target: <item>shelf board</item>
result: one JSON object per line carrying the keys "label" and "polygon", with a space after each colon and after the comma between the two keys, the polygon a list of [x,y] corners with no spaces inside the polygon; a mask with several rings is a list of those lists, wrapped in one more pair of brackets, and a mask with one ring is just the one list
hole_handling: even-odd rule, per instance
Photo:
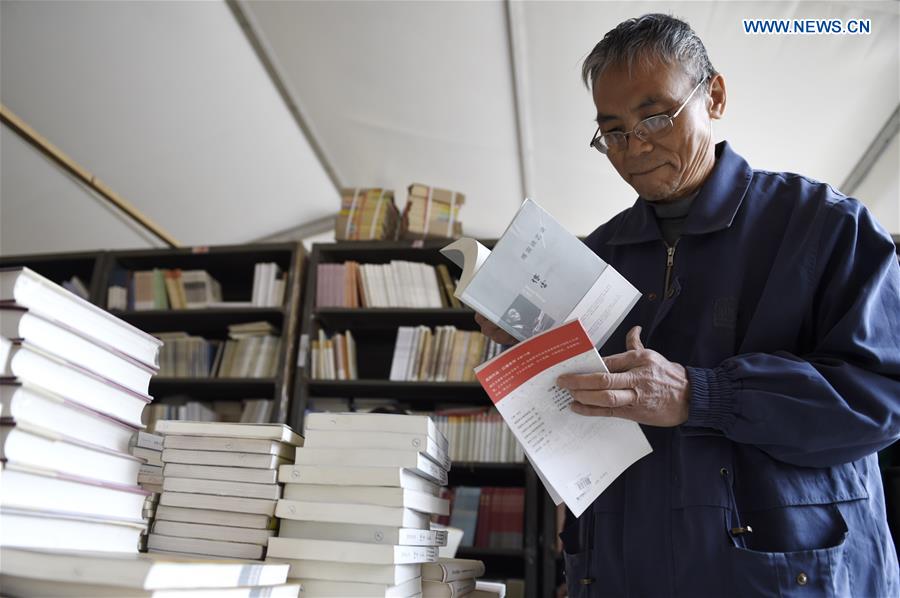
{"label": "shelf board", "polygon": [[225,334],[229,325],[263,320],[280,326],[284,318],[284,309],[280,307],[247,307],[245,308],[218,308],[130,311],[113,311],[109,313],[140,329],[150,332],[168,332],[182,330],[196,334],[211,333],[221,336]]}
{"label": "shelf board", "polygon": [[526,465],[522,463],[499,463],[477,462],[464,462],[454,461],[449,472],[449,486],[487,486],[520,487],[526,484]]}
{"label": "shelf board", "polygon": [[150,394],[156,398],[178,394],[183,394],[195,399],[206,400],[237,400],[249,398],[273,398],[275,393],[275,381],[271,378],[186,378],[156,377],[150,381]]}
{"label": "shelf board", "polygon": [[469,547],[459,547],[457,551],[456,558],[476,559],[505,558],[509,559],[514,558],[525,558],[525,553],[524,549],[497,548]]}
{"label": "shelf board", "polygon": [[486,393],[478,382],[412,382],[377,379],[347,380],[311,380],[305,379],[304,383],[308,385],[309,391],[312,396],[326,397],[365,398],[389,397],[399,399],[414,399],[421,398],[447,400],[460,399],[468,401],[488,400]]}
{"label": "shelf board", "polygon": [[362,330],[385,330],[394,329],[400,326],[427,325],[433,326],[442,325],[452,325],[464,330],[477,330],[478,327],[474,319],[474,311],[467,308],[319,308],[312,314],[323,325],[333,330],[348,329],[353,331]]}

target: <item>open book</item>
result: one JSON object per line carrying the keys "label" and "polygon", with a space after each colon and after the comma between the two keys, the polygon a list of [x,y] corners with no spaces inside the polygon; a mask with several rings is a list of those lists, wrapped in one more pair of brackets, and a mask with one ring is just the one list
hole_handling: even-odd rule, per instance
{"label": "open book", "polygon": [[564,501],[571,511],[578,517],[629,465],[653,451],[637,423],[619,418],[582,416],[569,409],[574,399],[570,392],[556,385],[556,379],[563,374],[582,374],[608,371],[581,323],[575,319],[522,342],[476,368],[476,376],[517,439],[556,504]]}
{"label": "open book", "polygon": [[532,200],[526,199],[492,252],[474,239],[462,238],[443,248],[440,252],[463,269],[455,294],[461,301],[493,322],[518,340],[523,340],[576,317],[581,321],[594,345],[600,348],[621,323],[640,297],[639,291],[577,238],[564,229],[553,217]]}

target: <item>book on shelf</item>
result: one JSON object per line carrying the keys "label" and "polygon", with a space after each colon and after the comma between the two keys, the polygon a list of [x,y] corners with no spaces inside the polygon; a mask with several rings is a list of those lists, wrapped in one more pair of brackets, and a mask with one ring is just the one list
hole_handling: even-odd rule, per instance
{"label": "book on shelf", "polygon": [[257,263],[254,268],[254,276],[251,294],[251,305],[255,307],[276,307],[282,305],[284,301],[286,282],[286,274],[281,271],[277,263],[270,262]]}
{"label": "book on shelf", "polygon": [[449,582],[466,579],[474,579],[485,575],[485,566],[482,561],[474,559],[446,558],[441,558],[436,562],[422,565],[421,575],[424,581]]}
{"label": "book on shelf", "polygon": [[353,261],[341,263],[321,263],[317,265],[316,308],[334,307],[355,308],[439,308],[453,306],[452,289],[453,282],[445,265],[434,266],[426,263],[401,260],[393,260],[388,263],[360,263]]}
{"label": "book on shelf", "polygon": [[184,420],[206,422],[241,423],[248,423],[267,424],[271,418],[273,406],[273,399],[245,399],[241,401],[186,401],[182,404],[168,403],[152,403],[145,408],[143,420],[148,429],[153,430],[157,422],[161,420]]}
{"label": "book on shelf", "polygon": [[437,518],[438,523],[447,522],[452,526],[463,529],[463,539],[460,546],[486,548],[522,549],[524,533],[525,489],[521,487],[472,487],[460,486],[449,489],[448,496],[451,503],[451,514],[449,518]]}
{"label": "book on shelf", "polygon": [[358,379],[356,344],[352,333],[348,330],[343,333],[334,334],[330,338],[320,328],[318,338],[310,342],[311,377],[315,379],[330,380],[354,380]]}
{"label": "book on shelf", "polygon": [[68,291],[84,300],[90,300],[90,293],[88,287],[81,278],[75,275],[61,283],[61,286]]}
{"label": "book on shelf", "polygon": [[555,503],[564,502],[577,517],[632,463],[653,451],[637,422],[616,418],[584,417],[568,408],[574,399],[569,391],[556,385],[557,376],[570,373],[578,374],[608,371],[581,321],[573,321],[531,337],[477,368],[476,376],[522,446]]}
{"label": "book on shelf", "polygon": [[504,233],[491,251],[473,239],[459,239],[440,251],[463,270],[455,294],[460,300],[517,339],[522,340],[573,319],[580,319],[594,345],[601,347],[637,302],[641,295],[622,275],[601,259],[579,239],[569,233],[548,213],[532,200],[526,199]]}
{"label": "book on shelf", "polygon": [[461,331],[452,326],[438,326],[433,329],[426,326],[399,326],[389,376],[390,381],[434,381],[438,382],[475,381],[474,367],[499,354],[503,346],[475,331]]}
{"label": "book on shelf", "polygon": [[413,182],[408,188],[408,200],[403,212],[401,237],[407,239],[446,238],[456,238],[462,235],[462,224],[459,218],[459,210],[465,202],[464,194],[453,191],[431,187]]}
{"label": "book on shelf", "polygon": [[335,240],[392,240],[396,238],[399,230],[400,215],[394,200],[394,191],[380,188],[346,188],[341,190],[341,206],[335,224]]}
{"label": "book on shelf", "polygon": [[451,451],[450,455],[451,461],[470,462],[517,463],[525,462],[524,451],[513,433],[495,408],[469,407],[456,407],[437,410],[432,417],[438,427],[450,440]]}
{"label": "book on shelf", "polygon": [[228,337],[227,341],[210,340],[181,331],[155,333],[157,337],[165,343],[160,353],[160,376],[176,378],[227,378],[234,377],[267,378],[274,376],[277,368],[281,340],[276,329],[267,321],[228,325]]}
{"label": "book on shelf", "polygon": [[431,581],[422,580],[422,598],[455,598],[470,595],[476,589],[476,580],[471,578],[445,582]]}

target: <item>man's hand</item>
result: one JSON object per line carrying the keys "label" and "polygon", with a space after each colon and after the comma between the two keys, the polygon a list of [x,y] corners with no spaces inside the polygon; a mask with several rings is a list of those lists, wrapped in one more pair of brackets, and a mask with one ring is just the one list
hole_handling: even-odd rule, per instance
{"label": "man's hand", "polygon": [[480,314],[476,313],[475,318],[481,329],[482,334],[502,345],[510,345],[515,344],[519,341],[510,335],[502,329]]}
{"label": "man's hand", "polygon": [[575,400],[571,405],[572,410],[582,415],[617,417],[653,426],[670,427],[684,423],[688,419],[690,391],[685,368],[679,364],[671,362],[655,351],[644,348],[640,340],[641,327],[634,327],[628,333],[626,339],[626,352],[603,359],[611,373],[581,374],[569,374],[558,377],[557,385],[570,390]]}

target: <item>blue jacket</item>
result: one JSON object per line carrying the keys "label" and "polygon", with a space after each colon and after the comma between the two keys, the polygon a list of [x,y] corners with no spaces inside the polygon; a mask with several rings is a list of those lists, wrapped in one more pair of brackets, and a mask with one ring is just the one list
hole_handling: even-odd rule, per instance
{"label": "blue jacket", "polygon": [[826,185],[797,175],[754,170],[724,142],[717,146],[715,168],[694,201],[674,251],[666,290],[668,254],[651,207],[642,199],[588,236],[585,243],[628,278],[644,295],[600,353],[607,355],[625,351],[625,332],[641,324],[643,345],[686,367],[691,385],[690,414],[686,424],[672,428],[642,427],[655,451],[632,466],[578,519],[570,522],[562,534],[570,596],[900,596],[897,556],[887,528],[883,490],[875,452],[894,442],[900,432],[900,272],[892,241],[861,204]]}

